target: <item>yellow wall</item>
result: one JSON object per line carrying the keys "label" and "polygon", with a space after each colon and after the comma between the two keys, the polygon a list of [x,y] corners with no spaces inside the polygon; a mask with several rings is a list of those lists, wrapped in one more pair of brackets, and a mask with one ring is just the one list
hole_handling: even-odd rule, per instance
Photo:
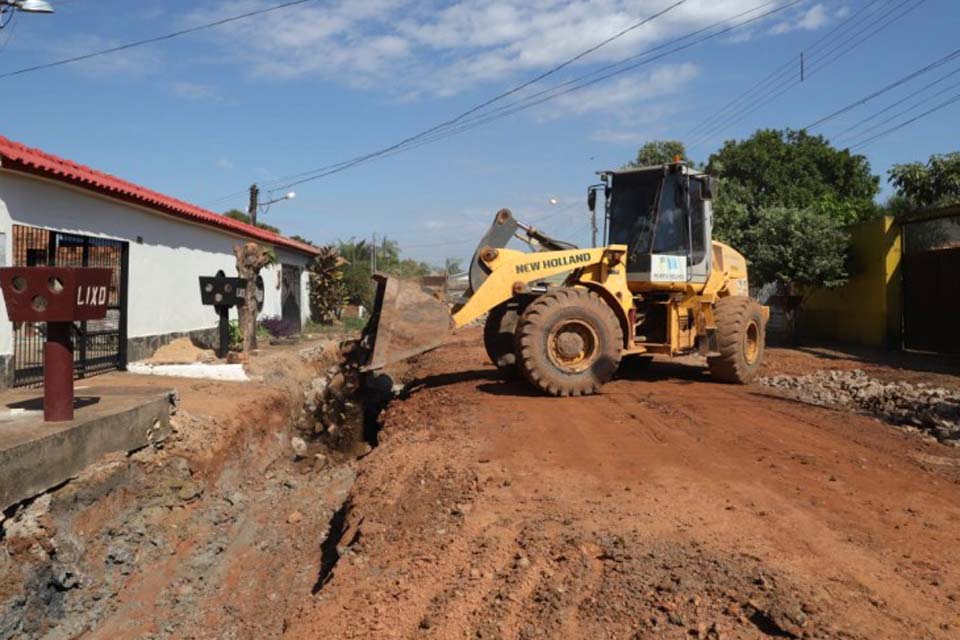
{"label": "yellow wall", "polygon": [[900,270],[901,247],[900,229],[892,217],[883,217],[849,227],[851,238],[851,276],[848,283],[840,288],[815,292],[804,307],[800,317],[800,331],[803,336],[889,348],[900,347]]}

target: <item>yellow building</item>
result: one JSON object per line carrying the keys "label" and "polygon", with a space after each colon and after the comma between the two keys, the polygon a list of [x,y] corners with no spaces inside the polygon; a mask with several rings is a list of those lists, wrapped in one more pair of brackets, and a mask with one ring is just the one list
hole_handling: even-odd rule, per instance
{"label": "yellow building", "polygon": [[899,348],[901,344],[901,313],[902,303],[901,266],[902,250],[901,227],[893,217],[885,216],[851,226],[848,230],[851,236],[851,277],[844,287],[815,291],[804,307],[799,318],[800,333],[803,337],[852,343],[887,348]]}

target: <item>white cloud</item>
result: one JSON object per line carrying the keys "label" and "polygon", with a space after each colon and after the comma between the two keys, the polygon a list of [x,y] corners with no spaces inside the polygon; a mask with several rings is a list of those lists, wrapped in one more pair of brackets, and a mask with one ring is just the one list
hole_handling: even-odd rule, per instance
{"label": "white cloud", "polygon": [[[819,3],[801,12],[791,19],[785,20],[776,24],[770,29],[770,33],[776,35],[782,34],[798,30],[805,30],[810,31],[818,29],[826,24],[830,19],[827,11],[823,4]],[[839,15],[843,13],[846,8],[842,8]]]}
{"label": "white cloud", "polygon": [[662,108],[651,104],[655,99],[679,92],[692,80],[699,75],[699,68],[691,62],[677,65],[665,65],[654,69],[640,76],[622,76],[613,82],[600,84],[588,93],[576,92],[562,96],[545,105],[544,112],[554,117],[570,113],[579,114],[591,112],[610,112],[622,114],[631,118],[638,116],[649,119],[641,113],[648,110],[657,116],[662,114]]}
{"label": "white cloud", "polygon": [[[407,99],[424,94],[448,96],[485,85],[528,76],[563,61],[665,8],[664,0],[466,0],[452,4],[447,0],[338,0],[328,3],[311,3],[224,25],[209,34],[259,76],[280,79],[318,77]],[[677,36],[757,7],[757,0],[691,0],[654,21],[627,34],[578,62],[577,66],[616,61]],[[223,0],[210,9],[199,9],[188,14],[188,25],[268,6],[268,0]],[[819,4],[789,22],[811,30],[821,18],[822,8]]]}
{"label": "white cloud", "polygon": [[216,161],[216,166],[223,170],[231,170],[234,168],[234,164],[230,160],[223,156],[219,156]]}

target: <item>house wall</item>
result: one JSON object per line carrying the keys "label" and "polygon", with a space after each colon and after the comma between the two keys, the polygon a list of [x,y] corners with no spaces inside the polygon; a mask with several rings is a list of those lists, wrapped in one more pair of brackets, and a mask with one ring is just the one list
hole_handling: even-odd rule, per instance
{"label": "house wall", "polygon": [[[51,181],[15,173],[0,171],[0,232],[5,233],[3,266],[10,266],[12,259],[12,224],[20,224],[98,237],[129,241],[128,339],[173,335],[213,329],[218,321],[215,309],[200,304],[198,276],[215,274],[221,268],[228,276],[237,274],[232,247],[246,238],[187,221]],[[265,287],[263,315],[281,315],[280,291],[277,286],[280,268],[278,264],[262,271]],[[12,328],[4,309],[0,306],[0,355],[12,353]],[[304,266],[309,256],[277,248],[279,261]],[[306,287],[305,273],[301,279],[302,288]],[[306,319],[308,311],[301,308],[301,313]],[[130,353],[131,359],[143,354]],[[237,317],[235,308],[230,317]]]}
{"label": "house wall", "polygon": [[897,348],[900,343],[901,282],[900,274],[901,250],[900,228],[890,216],[862,222],[850,228],[851,242],[851,277],[844,287],[815,292],[804,307],[800,317],[800,334],[806,337],[847,342],[885,348]]}

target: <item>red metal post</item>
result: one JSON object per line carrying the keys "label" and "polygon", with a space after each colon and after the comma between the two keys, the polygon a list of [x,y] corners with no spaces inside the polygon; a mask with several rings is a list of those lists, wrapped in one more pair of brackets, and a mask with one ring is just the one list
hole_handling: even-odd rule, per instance
{"label": "red metal post", "polygon": [[44,421],[69,421],[74,419],[73,359],[72,332],[73,322],[103,319],[106,314],[111,287],[112,270],[107,268],[39,267],[2,267],[0,271],[0,284],[9,319],[14,322],[45,322],[48,334],[44,346]]}
{"label": "red metal post", "polygon": [[47,339],[44,345],[44,420],[48,422],[55,421],[69,421],[74,419],[73,350],[71,336],[72,322],[47,322]]}

